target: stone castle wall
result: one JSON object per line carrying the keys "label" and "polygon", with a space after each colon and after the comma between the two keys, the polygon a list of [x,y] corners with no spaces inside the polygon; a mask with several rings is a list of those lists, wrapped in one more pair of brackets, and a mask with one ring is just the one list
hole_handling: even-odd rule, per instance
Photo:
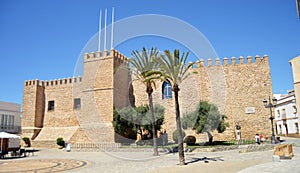
{"label": "stone castle wall", "polygon": [[[114,50],[111,50],[108,55],[108,51],[95,53],[86,54],[84,58],[84,73],[83,77],[45,81],[33,80],[35,81],[25,81],[23,101],[23,120],[22,125],[23,129],[38,129],[39,131],[28,133],[24,133],[23,136],[30,136],[37,146],[41,144],[56,140],[57,137],[62,137],[68,142],[114,142],[114,131],[111,123],[113,115],[112,115],[114,104],[121,106],[127,106],[128,102],[127,95],[123,92],[127,92],[129,75],[129,71],[119,73],[115,75],[115,69],[120,66],[126,66],[127,62],[125,56]],[[80,109],[74,109],[74,98],[80,98],[81,105]],[[54,110],[48,110],[48,102],[53,100],[55,103]],[[127,89],[123,89],[124,85]]]}
{"label": "stone castle wall", "polygon": [[[69,142],[114,142],[114,131],[112,125],[114,107],[119,108],[136,105],[148,104],[148,100],[145,85],[138,81],[129,82],[132,80],[129,71],[127,70],[128,64],[126,57],[114,49],[109,52],[108,51],[86,54],[84,58],[84,73],[82,78],[76,78],[62,79],[50,81],[41,81],[37,80],[29,81],[25,81],[23,101],[23,119],[22,124],[23,136],[29,136],[37,143],[46,143],[59,137],[63,137]],[[231,58],[231,65],[226,57],[221,64],[218,58],[213,65],[212,60],[208,60],[206,66],[202,59],[190,70],[197,71],[197,74],[192,75],[180,85],[179,99],[180,103],[181,116],[194,110],[200,100],[207,100],[217,105],[221,112],[227,115],[230,126],[222,135],[214,134],[216,140],[235,139],[235,126],[237,123],[241,126],[242,137],[247,138],[253,138],[255,133],[262,133],[266,135],[270,135],[269,111],[263,107],[262,100],[272,94],[272,86],[270,74],[270,69],[267,55],[262,58],[257,56],[252,63],[252,57],[247,57],[246,64],[241,56],[237,64],[235,58]],[[165,122],[163,127],[169,134],[169,139],[172,139],[171,133],[176,129],[174,99],[162,99],[162,81],[156,81],[156,88],[153,93],[153,101],[165,107]],[[74,98],[80,98],[81,102],[81,109],[74,109]],[[48,101],[55,100],[55,111],[48,111]],[[252,114],[246,114],[245,109],[249,107],[254,107],[256,111]],[[201,134],[197,139],[202,139]]]}
{"label": "stone castle wall", "polygon": [[[237,64],[236,58],[231,58],[231,64],[229,64],[228,59],[224,58],[222,66],[219,59],[216,59],[214,65],[211,59],[208,60],[206,66],[204,60],[200,60],[192,70],[197,72],[197,74],[190,75],[180,86],[179,98],[180,106],[181,116],[193,111],[200,100],[205,100],[217,105],[221,113],[225,114],[228,117],[227,122],[229,122],[230,127],[222,134],[215,133],[214,136],[216,140],[235,139],[236,135],[235,125],[239,124],[241,127],[242,138],[252,139],[256,133],[261,133],[267,136],[270,136],[271,130],[269,119],[269,110],[265,108],[262,103],[262,100],[272,94],[272,87],[270,69],[267,55],[262,58],[256,56],[252,62],[252,57],[247,57],[246,62],[243,57],[239,57]],[[158,81],[156,85],[157,87],[153,94],[154,102],[163,105],[166,109],[165,117],[166,121],[163,128],[170,134],[176,129],[175,118],[175,112],[174,99],[162,99],[162,83]],[[134,82],[134,94],[136,102],[136,105],[147,104],[147,95],[145,91],[145,86],[138,82]],[[248,108],[251,107],[255,109],[255,113],[249,114],[245,113],[246,108]],[[171,134],[168,139],[172,139]],[[194,132],[188,131],[192,134]],[[204,138],[199,136],[198,136],[198,138]]]}

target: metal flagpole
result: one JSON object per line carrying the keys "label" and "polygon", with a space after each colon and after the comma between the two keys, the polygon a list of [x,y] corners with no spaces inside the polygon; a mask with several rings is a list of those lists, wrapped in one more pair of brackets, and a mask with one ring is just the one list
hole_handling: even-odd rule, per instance
{"label": "metal flagpole", "polygon": [[114,8],[112,8],[112,20],[111,33],[111,49],[113,49],[113,45],[114,31]]}
{"label": "metal flagpole", "polygon": [[98,35],[99,33],[98,42],[98,52],[100,52],[101,46],[101,28],[102,16],[102,12],[100,9],[99,23],[99,31]]}
{"label": "metal flagpole", "polygon": [[106,28],[107,14],[107,9],[105,9],[105,19],[104,26],[105,24],[104,29],[104,51],[108,50],[106,48]]}

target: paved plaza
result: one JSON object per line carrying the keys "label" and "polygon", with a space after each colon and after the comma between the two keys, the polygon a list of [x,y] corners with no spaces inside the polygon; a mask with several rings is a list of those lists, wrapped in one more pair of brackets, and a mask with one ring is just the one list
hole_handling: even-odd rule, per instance
{"label": "paved plaza", "polygon": [[0,160],[0,173],[9,172],[39,173],[52,172],[88,173],[97,172],[106,173],[106,172],[115,173],[131,173],[135,172],[144,173],[152,173],[156,172],[160,173],[175,172],[173,173],[188,172],[196,172],[213,173],[217,172],[232,173],[240,172],[241,173],[251,173],[255,172],[268,173],[272,172],[281,173],[300,173],[300,139],[292,138],[284,138],[287,143],[294,143],[293,150],[295,156],[289,160],[282,160],[279,162],[272,162],[273,150],[243,153],[239,153],[239,150],[234,150],[219,152],[186,152],[186,159],[187,165],[183,166],[178,166],[178,154],[166,153],[160,153],[160,156],[154,157],[151,152],[74,152],[76,151],[66,152],[65,150],[53,149],[39,149],[34,155],[30,154],[28,157],[5,159]]}

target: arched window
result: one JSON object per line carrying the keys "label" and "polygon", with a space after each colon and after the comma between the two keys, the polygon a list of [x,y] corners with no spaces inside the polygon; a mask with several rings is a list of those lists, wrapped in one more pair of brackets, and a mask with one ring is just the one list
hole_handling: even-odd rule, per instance
{"label": "arched window", "polygon": [[170,82],[169,81],[165,81],[164,83],[163,81],[162,90],[162,99],[168,99],[172,98],[172,87]]}

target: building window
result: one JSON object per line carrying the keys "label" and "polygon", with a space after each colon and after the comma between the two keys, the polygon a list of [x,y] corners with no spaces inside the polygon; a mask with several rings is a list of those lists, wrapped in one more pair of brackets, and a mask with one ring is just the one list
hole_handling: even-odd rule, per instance
{"label": "building window", "polygon": [[9,129],[13,129],[14,127],[14,115],[9,115],[8,127]]}
{"label": "building window", "polygon": [[277,110],[277,117],[280,117],[280,110]]}
{"label": "building window", "polygon": [[80,109],[81,107],[81,99],[79,98],[75,98],[74,101],[74,109]]}
{"label": "building window", "polygon": [[3,114],[1,116],[1,122],[0,126],[1,124],[1,129],[5,129],[6,124],[4,116],[5,118],[5,115]]}
{"label": "building window", "polygon": [[48,111],[53,111],[55,106],[55,102],[52,100],[53,101],[49,101],[48,104]]}
{"label": "building window", "polygon": [[169,81],[165,81],[164,83],[163,81],[162,90],[162,99],[171,99],[172,97],[172,87],[170,82]]}
{"label": "building window", "polygon": [[282,134],[282,127],[283,126],[279,125],[279,134]]}
{"label": "building window", "polygon": [[14,115],[12,115],[2,114],[0,117],[0,129],[2,129],[9,130],[14,129]]}
{"label": "building window", "polygon": [[282,109],[281,114],[282,119],[286,119],[286,110],[284,109]]}
{"label": "building window", "polygon": [[295,132],[298,133],[299,133],[299,127],[298,123],[295,123]]}
{"label": "building window", "polygon": [[297,110],[296,105],[293,105],[293,113],[296,114],[297,112]]}

